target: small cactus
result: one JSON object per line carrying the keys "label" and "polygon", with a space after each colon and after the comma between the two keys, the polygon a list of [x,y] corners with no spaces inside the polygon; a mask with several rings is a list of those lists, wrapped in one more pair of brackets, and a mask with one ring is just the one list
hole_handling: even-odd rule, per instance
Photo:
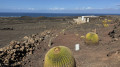
{"label": "small cactus", "polygon": [[104,27],[109,27],[109,25],[108,24],[104,24],[103,23]]}
{"label": "small cactus", "polygon": [[85,42],[88,44],[97,44],[99,40],[98,35],[96,33],[92,32],[86,34]]}
{"label": "small cactus", "polygon": [[75,62],[72,54],[69,48],[68,48],[64,46],[57,46],[52,48],[47,52],[47,54],[45,56],[44,67],[75,67]]}
{"label": "small cactus", "polygon": [[106,19],[102,21],[104,27],[109,27],[109,24],[106,23],[113,21],[111,20]]}
{"label": "small cactus", "polygon": [[82,36],[79,38],[84,39],[85,39],[85,36]]}

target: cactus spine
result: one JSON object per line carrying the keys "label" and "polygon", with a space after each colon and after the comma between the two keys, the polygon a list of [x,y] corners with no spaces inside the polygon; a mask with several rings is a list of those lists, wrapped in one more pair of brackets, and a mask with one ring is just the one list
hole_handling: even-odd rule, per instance
{"label": "cactus spine", "polygon": [[96,33],[92,32],[88,33],[86,35],[86,43],[89,44],[97,44],[99,40],[98,35]]}
{"label": "cactus spine", "polygon": [[52,48],[46,53],[45,57],[44,66],[45,67],[75,67],[75,62],[72,54],[69,48],[68,48],[64,46],[57,46]]}

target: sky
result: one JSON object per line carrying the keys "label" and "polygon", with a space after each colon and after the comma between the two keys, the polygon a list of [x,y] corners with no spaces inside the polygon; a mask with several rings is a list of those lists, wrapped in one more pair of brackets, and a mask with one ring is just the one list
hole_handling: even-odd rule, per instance
{"label": "sky", "polygon": [[120,0],[0,0],[0,12],[25,12],[29,13],[27,12],[32,13],[107,13],[120,14]]}

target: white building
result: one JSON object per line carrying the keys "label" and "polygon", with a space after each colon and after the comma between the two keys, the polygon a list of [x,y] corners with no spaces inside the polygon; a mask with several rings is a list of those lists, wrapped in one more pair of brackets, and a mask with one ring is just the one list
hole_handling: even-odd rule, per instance
{"label": "white building", "polygon": [[73,19],[75,23],[79,24],[83,23],[90,22],[90,18],[94,18],[95,17],[95,18],[100,16],[81,16],[81,17],[76,18],[78,19]]}

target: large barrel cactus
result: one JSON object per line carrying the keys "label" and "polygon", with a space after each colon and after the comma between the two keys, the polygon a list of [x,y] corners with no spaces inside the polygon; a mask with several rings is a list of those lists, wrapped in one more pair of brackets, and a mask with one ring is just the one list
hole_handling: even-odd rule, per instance
{"label": "large barrel cactus", "polygon": [[88,33],[87,32],[85,42],[88,44],[97,44],[99,41],[98,35],[96,33],[92,32]]}
{"label": "large barrel cactus", "polygon": [[69,48],[68,48],[64,46],[57,46],[52,48],[47,52],[47,54],[45,56],[44,67],[75,67],[75,63],[74,58]]}

